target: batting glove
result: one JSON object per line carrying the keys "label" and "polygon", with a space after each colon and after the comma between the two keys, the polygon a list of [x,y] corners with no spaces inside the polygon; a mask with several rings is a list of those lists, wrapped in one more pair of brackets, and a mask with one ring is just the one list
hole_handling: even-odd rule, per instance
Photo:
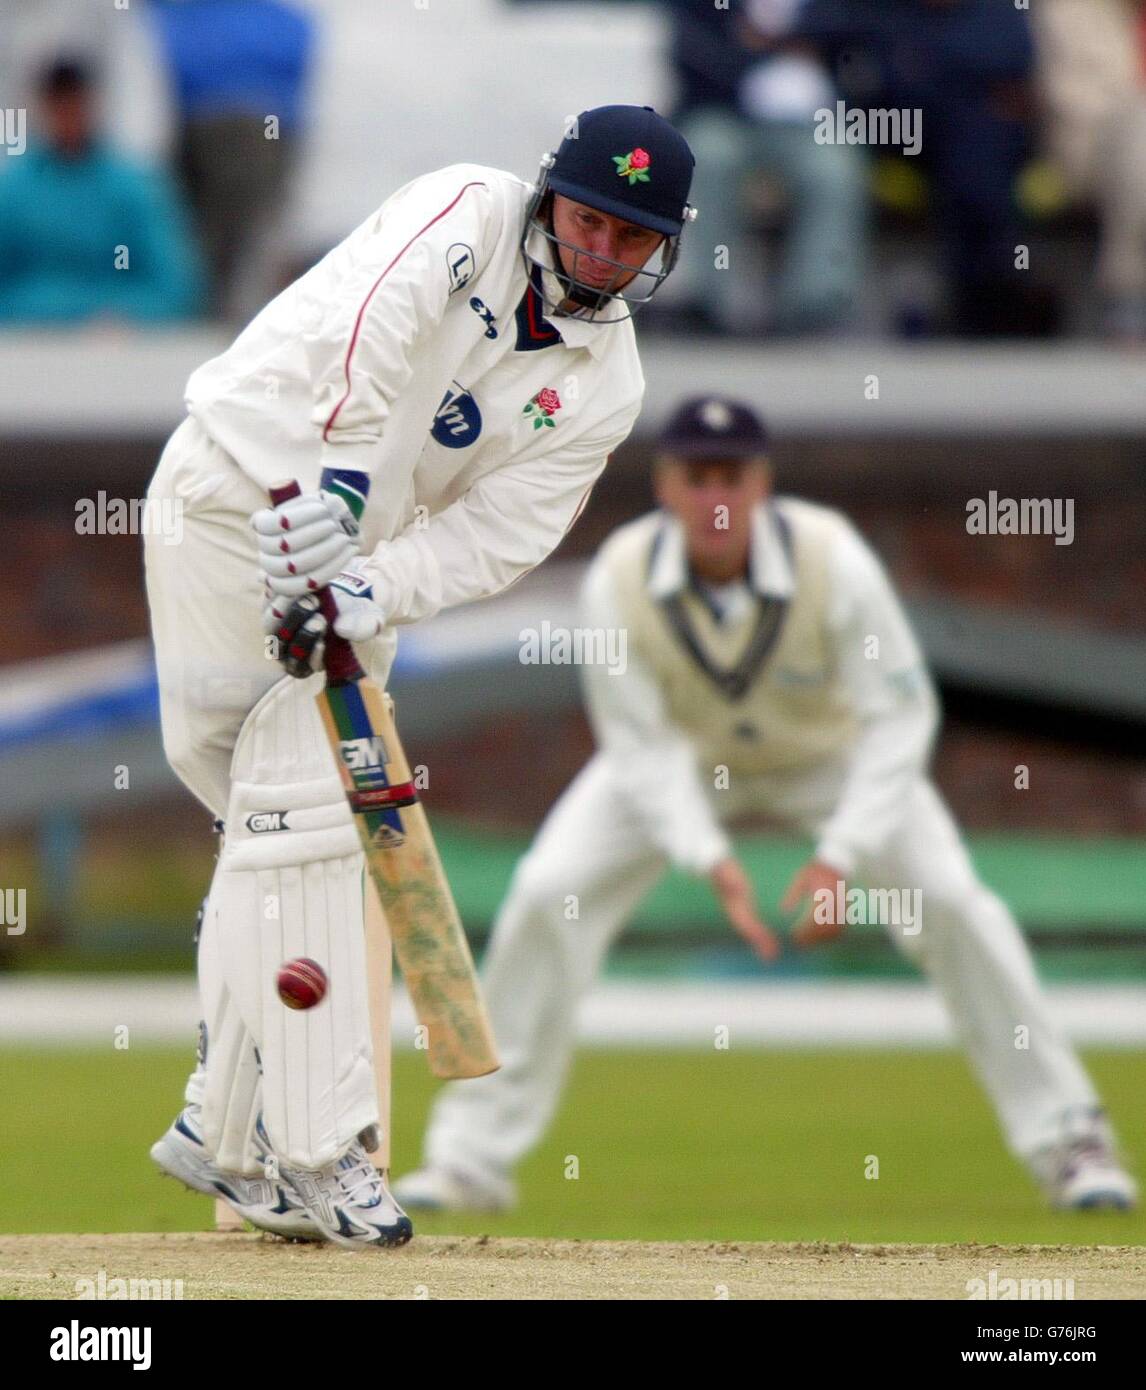
{"label": "batting glove", "polygon": [[274,598],[293,598],[318,591],[330,583],[358,552],[359,524],[345,501],[336,494],[320,491],[291,498],[276,507],[259,510],[251,519],[256,532],[261,572],[268,590]]}
{"label": "batting glove", "polygon": [[[264,613],[264,630],[278,641],[278,659],[288,674],[302,679],[321,667],[321,654],[318,649],[326,637],[327,620],[319,610],[319,598],[313,594],[305,594],[296,599],[286,599],[272,594]],[[380,635],[385,627],[383,611],[374,600],[371,582],[359,572],[348,570],[339,573],[328,586],[338,611],[333,628],[337,635],[355,644],[368,641]]]}

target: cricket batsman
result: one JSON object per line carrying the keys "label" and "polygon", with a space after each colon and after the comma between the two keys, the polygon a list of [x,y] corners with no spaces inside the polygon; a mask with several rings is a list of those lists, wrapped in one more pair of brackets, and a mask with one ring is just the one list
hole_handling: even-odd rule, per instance
{"label": "cricket batsman", "polygon": [[[708,879],[731,926],[766,960],[780,945],[758,913],[753,888],[724,826],[735,817],[759,812],[814,840],[814,853],[788,888],[784,910],[805,908],[792,932],[800,946],[834,938],[845,926],[833,908],[853,880],[871,889],[919,890],[920,920],[886,924],[894,941],[934,982],[1015,1155],[1025,1162],[1055,1208],[1131,1207],[1137,1187],[1120,1165],[1094,1088],[1049,1013],[1023,939],[1007,906],[980,881],[927,768],[938,725],[937,701],[917,644],[881,563],[841,513],[793,497],[772,497],[765,427],[749,406],[714,396],[681,404],[660,439],[654,480],[660,509],[618,529],[601,548],[584,580],[582,620],[589,630],[628,633],[624,673],[588,664],[582,671],[598,751],[554,806],[515,874],[486,955],[482,982],[504,1065],[499,1073],[444,1090],[431,1114],[423,1167],[395,1184],[396,1196],[411,1208],[501,1210],[514,1202],[513,1168],[541,1137],[555,1112],[573,1049],[576,1010],[625,922],[670,865]],[[566,920],[568,896],[580,902],[579,920]],[[1028,1029],[1029,1050],[1015,1046],[1018,1026]]]}
{"label": "cricket batsman", "polygon": [[[315,706],[318,652],[326,627],[312,596],[329,585],[337,604],[336,634],[353,642],[366,672],[384,689],[400,626],[501,591],[547,557],[573,523],[612,451],[629,435],[645,388],[631,318],[672,272],[686,220],[693,159],[685,140],[650,107],[608,106],[581,113],[533,183],[484,165],[452,165],[403,186],[315,266],[265,307],[226,351],[190,376],[186,417],[166,445],[148,495],[182,510],[182,545],[147,544],[146,565],[166,754],[177,775],[215,817],[221,845],[199,932],[200,1048],[181,1114],[151,1151],[159,1166],[194,1190],[221,1197],[259,1228],[361,1248],[405,1242],[412,1229],[367,1155],[380,1123],[372,1072],[363,939],[363,853]],[[278,965],[297,956],[324,961],[332,985],[328,1006],[313,1014],[285,1009],[274,988]],[[303,494],[270,508],[269,488],[296,478]]]}

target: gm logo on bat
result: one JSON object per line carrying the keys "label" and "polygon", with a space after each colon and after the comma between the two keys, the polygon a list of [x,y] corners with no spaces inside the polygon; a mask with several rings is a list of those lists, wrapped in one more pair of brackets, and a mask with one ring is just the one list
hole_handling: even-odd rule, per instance
{"label": "gm logo on bat", "polygon": [[341,758],[346,767],[353,772],[384,767],[389,760],[383,738],[376,735],[368,738],[341,741],[339,747]]}

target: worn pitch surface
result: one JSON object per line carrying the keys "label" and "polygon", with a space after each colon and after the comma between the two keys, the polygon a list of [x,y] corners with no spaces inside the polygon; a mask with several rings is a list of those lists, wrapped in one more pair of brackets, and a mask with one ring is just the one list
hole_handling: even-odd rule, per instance
{"label": "worn pitch surface", "polygon": [[[549,1299],[888,1298],[967,1299],[969,1280],[1016,1280],[1061,1281],[1059,1297],[1073,1279],[1073,1298],[1146,1298],[1146,1248],[1105,1246],[887,1245],[601,1241],[554,1241],[522,1238],[422,1237],[398,1250],[361,1253],[288,1243],[251,1234],[0,1235],[0,1298],[77,1298],[77,1280],[116,1279],[182,1280],[184,1299]],[[1051,1297],[1054,1285],[1043,1283],[1038,1296]]]}

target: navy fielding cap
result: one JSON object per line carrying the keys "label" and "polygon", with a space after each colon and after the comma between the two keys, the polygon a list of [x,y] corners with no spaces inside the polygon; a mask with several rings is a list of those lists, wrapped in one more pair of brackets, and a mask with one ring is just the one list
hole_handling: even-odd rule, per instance
{"label": "navy fielding cap", "polygon": [[690,398],[679,405],[657,439],[658,452],[684,458],[725,458],[746,457],[767,453],[768,433],[760,417],[748,406],[731,398],[710,395]]}
{"label": "navy fielding cap", "polygon": [[557,150],[547,185],[563,196],[669,236],[678,236],[682,231],[695,159],[686,141],[672,125],[650,107],[614,105],[587,110],[578,115],[574,134],[566,137]]}

